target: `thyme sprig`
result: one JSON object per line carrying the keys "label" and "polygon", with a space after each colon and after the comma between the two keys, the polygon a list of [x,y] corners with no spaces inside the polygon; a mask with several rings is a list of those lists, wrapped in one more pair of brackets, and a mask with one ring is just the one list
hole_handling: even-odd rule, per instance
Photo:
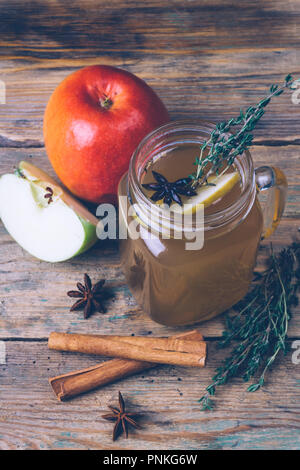
{"label": "thyme sprig", "polygon": [[246,383],[260,370],[258,381],[248,387],[246,391],[253,392],[264,386],[265,380],[265,375],[281,351],[287,353],[287,334],[288,324],[291,317],[291,308],[297,304],[297,291],[300,286],[300,243],[294,243],[275,255],[271,246],[271,253],[266,270],[261,274],[256,273],[258,282],[242,301],[237,304],[234,309],[238,312],[232,316],[227,315],[226,326],[219,346],[223,348],[229,345],[234,340],[239,341],[233,348],[230,354],[216,371],[211,384],[206,388],[206,392],[200,399],[203,410],[212,409],[213,401],[211,397],[215,395],[216,387],[225,384],[233,377],[242,377]]}
{"label": "thyme sprig", "polygon": [[[252,145],[253,140],[253,136],[252,132],[265,112],[265,108],[274,96],[278,96],[282,94],[286,88],[293,89],[295,81],[290,73],[285,78],[284,82],[281,86],[274,84],[270,86],[268,95],[264,98],[255,106],[248,107],[245,111],[241,110],[239,116],[216,124],[208,139],[202,144],[200,154],[195,160],[196,171],[189,176],[193,180],[192,187],[195,188],[200,185],[207,184],[207,178],[212,174],[223,174],[233,163],[236,157],[240,155]],[[208,152],[205,156],[204,151],[208,148]]]}

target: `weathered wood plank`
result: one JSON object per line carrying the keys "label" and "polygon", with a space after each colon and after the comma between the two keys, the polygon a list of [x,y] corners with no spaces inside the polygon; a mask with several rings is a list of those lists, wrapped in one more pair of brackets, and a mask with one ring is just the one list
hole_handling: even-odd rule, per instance
{"label": "weathered wood plank", "polygon": [[[223,58],[223,54],[216,58],[212,70],[207,71],[205,65],[210,58],[201,56],[203,63],[198,57],[186,58],[181,56],[176,60],[167,60],[164,56],[153,59],[148,55],[142,58],[138,65],[128,66],[119,61],[114,61],[113,65],[120,66],[136,74],[147,81],[161,97],[170,112],[172,119],[205,119],[215,122],[237,115],[240,108],[254,104],[266,94],[271,83],[281,81],[289,70],[295,71],[295,76],[300,75],[300,69],[286,64],[291,59],[287,57],[282,59],[282,66],[276,59],[274,70],[268,74],[258,72],[253,76],[254,59],[250,54],[243,58],[249,65],[249,70],[240,77],[235,71],[239,61],[233,64],[234,53]],[[56,87],[69,73],[86,64],[79,60],[77,66],[65,64],[63,71],[45,60],[45,67],[40,70],[19,70],[15,68],[9,73],[0,72],[0,79],[6,83],[7,95],[6,104],[0,106],[0,145],[6,147],[39,147],[43,145],[42,125],[43,115],[48,99]],[[299,145],[299,135],[295,123],[299,118],[299,106],[291,104],[291,97],[288,92],[273,101],[255,132],[256,139],[261,142],[270,141],[292,143]],[[101,63],[108,64],[113,63],[101,55],[88,63],[94,64]],[[223,62],[227,74],[220,74],[220,66],[217,62]],[[170,77],[169,69],[175,70]],[[269,62],[273,60],[270,55]]]}
{"label": "weathered wood plank", "polygon": [[[125,331],[130,333],[145,334],[150,331],[157,335],[164,335],[175,333],[178,329],[164,327],[155,323],[146,316],[136,304],[127,287],[120,267],[118,253],[113,243],[100,242],[86,254],[64,263],[50,264],[38,261],[22,250],[4,231],[2,226],[0,230],[2,250],[0,254],[1,270],[0,338],[45,338],[52,331],[110,334],[113,330],[115,334],[121,334]],[[103,277],[107,278],[107,287],[114,297],[107,304],[107,314],[95,314],[87,320],[83,319],[82,312],[68,312],[72,303],[66,295],[67,291],[74,288],[78,280],[83,277],[83,272],[88,272],[95,281]],[[296,236],[299,225],[299,220],[285,219],[272,240],[276,249],[285,245]],[[223,329],[223,319],[220,317],[214,320],[201,324],[201,329],[206,336],[220,336]],[[300,336],[299,305],[291,322],[290,333],[292,337]],[[262,262],[267,252],[266,242],[262,246],[260,252]]]}
{"label": "weathered wood plank", "polygon": [[[58,403],[49,386],[47,377],[95,364],[95,358],[78,354],[62,353],[48,350],[45,342],[15,342],[7,342],[7,364],[0,367],[0,449],[119,449],[255,449],[300,449],[300,410],[299,406],[300,366],[293,365],[290,353],[277,366],[275,372],[269,374],[267,386],[261,391],[252,394],[245,392],[246,384],[238,380],[218,391],[214,412],[202,412],[197,401],[208,384],[215,368],[220,362],[224,353],[216,349],[215,342],[209,343],[208,366],[200,371],[191,368],[159,367],[120,382],[89,393],[68,402]],[[122,391],[131,408],[146,415],[142,419],[143,430],[134,432],[127,440],[120,438],[115,444],[111,440],[112,425],[100,418],[108,404],[116,404],[118,390]]]}
{"label": "weathered wood plank", "polygon": [[[277,25],[277,31],[268,31],[267,34],[273,35],[275,40],[278,30],[285,32],[285,40],[290,42],[294,38],[299,40],[294,29],[288,37],[283,18],[292,21],[295,16],[299,15],[297,0],[289,1],[289,5],[285,5],[279,0],[267,0],[260,4],[253,2],[244,2],[239,4],[228,0],[216,0],[201,2],[193,2],[189,5],[179,0],[162,3],[158,0],[144,0],[143,2],[122,0],[111,1],[109,5],[103,0],[77,0],[70,2],[59,3],[54,0],[43,1],[44,8],[39,10],[36,6],[42,2],[21,2],[17,0],[12,0],[9,4],[2,2],[1,11],[5,20],[2,31],[6,31],[10,39],[15,38],[27,39],[30,46],[30,38],[40,34],[43,40],[47,39],[48,45],[52,45],[50,35],[53,34],[53,43],[67,43],[73,47],[80,44],[86,48],[91,45],[101,44],[103,39],[96,34],[102,34],[109,45],[119,46],[114,37],[108,38],[105,34],[105,27],[109,30],[116,24],[125,28],[130,31],[154,32],[158,35],[162,32],[177,33],[190,34],[191,38],[198,32],[198,36],[204,36],[204,40],[216,43],[222,37],[229,42],[233,38],[225,34],[228,29],[234,28],[245,44],[251,44],[251,37],[246,36],[242,26],[247,24],[250,34],[257,35],[265,33],[258,28],[269,22]],[[92,29],[84,32],[90,43],[83,42],[80,36],[76,42],[73,37],[68,37],[68,32],[74,28],[80,29],[89,22]],[[200,30],[199,16],[207,27],[210,25],[214,34],[210,35]],[[55,15],[57,23],[53,24],[50,14]],[[240,13],[239,22],[235,21],[236,12]],[[99,24],[103,24],[104,30],[98,31]],[[226,25],[226,30],[217,27],[217,25]],[[129,45],[123,39],[125,51]],[[59,27],[66,26],[68,22],[69,29]],[[216,7],[220,12],[216,16]],[[85,16],[81,17],[84,9]],[[37,22],[31,21],[33,17]],[[266,35],[261,38],[266,40]],[[131,28],[126,27],[127,23]]]}
{"label": "weathered wood plank", "polygon": [[[154,87],[166,104],[173,118],[204,118],[215,121],[223,119],[239,111],[240,106],[252,104],[262,97],[270,83],[281,80],[289,70],[299,75],[299,38],[298,29],[300,10],[297,0],[284,3],[280,0],[274,1],[234,3],[218,1],[187,4],[180,2],[112,2],[108,7],[105,1],[63,3],[50,0],[46,2],[0,2],[1,27],[0,32],[0,53],[1,61],[0,78],[7,83],[7,104],[0,107],[0,146],[42,146],[42,118],[47,101],[52,91],[67,74],[82,66],[98,63],[105,63],[123,67],[145,79]],[[288,97],[281,97],[272,104],[272,110],[264,119],[256,134],[260,140],[290,141],[299,144],[299,137],[295,123],[299,118],[299,106],[292,106]]]}
{"label": "weathered wood plank", "polygon": [[1,16],[3,20],[1,27],[3,53],[10,57],[11,51],[16,49],[20,56],[25,58],[31,55],[43,58],[53,49],[57,57],[61,57],[60,49],[64,50],[64,55],[76,55],[73,51],[77,49],[84,51],[85,56],[94,56],[94,51],[103,50],[114,51],[122,57],[131,53],[133,57],[136,52],[152,49],[171,54],[179,49],[183,52],[195,53],[204,48],[215,49],[235,46],[235,49],[272,47],[274,43],[282,48],[295,47],[300,43],[296,25],[300,15],[298,1],[294,0],[284,3],[280,0],[266,0],[262,2],[234,2],[227,0],[216,0],[201,2],[183,2],[179,0],[166,2],[146,0],[142,2],[124,0],[107,3],[103,0],[78,0],[60,3],[54,0],[27,2],[12,0],[8,3],[1,1]]}

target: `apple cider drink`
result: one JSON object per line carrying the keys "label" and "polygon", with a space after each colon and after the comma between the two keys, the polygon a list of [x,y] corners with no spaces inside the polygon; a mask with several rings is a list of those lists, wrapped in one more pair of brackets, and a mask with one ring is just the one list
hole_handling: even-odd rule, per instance
{"label": "apple cider drink", "polygon": [[[256,181],[250,154],[246,152],[236,159],[233,165],[217,174],[208,174],[206,184],[198,188],[183,185],[182,176],[192,174],[195,170],[194,163],[203,142],[211,130],[210,124],[173,123],[164,126],[148,136],[139,146],[132,158],[129,172],[122,179],[119,186],[120,208],[120,219],[128,234],[127,238],[120,241],[120,247],[122,266],[129,286],[137,301],[153,320],[166,325],[176,325],[189,324],[211,318],[229,308],[244,296],[251,282],[258,246],[263,230],[263,214],[257,195],[259,183],[266,184],[268,172],[277,170],[263,166]],[[205,208],[201,226],[195,225],[195,220],[191,220],[190,226],[176,226],[179,219],[174,216],[177,211],[182,215],[182,222],[186,213],[191,213],[193,219]],[[191,242],[193,233],[196,239],[197,231],[202,231],[202,243],[194,248]],[[156,212],[154,217],[145,217],[152,208]],[[134,221],[135,232],[132,237],[130,226]],[[168,212],[164,203],[171,207]],[[175,186],[168,184],[176,182]]]}

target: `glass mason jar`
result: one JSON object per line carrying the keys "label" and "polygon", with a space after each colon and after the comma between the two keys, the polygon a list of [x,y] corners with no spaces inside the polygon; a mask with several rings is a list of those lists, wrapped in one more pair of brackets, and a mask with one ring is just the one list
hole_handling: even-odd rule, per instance
{"label": "glass mason jar", "polygon": [[[195,225],[184,226],[185,234],[180,238],[177,233],[183,228],[176,225],[176,221],[165,217],[165,213],[161,206],[153,203],[146,195],[141,185],[142,178],[147,168],[161,155],[166,155],[173,149],[195,144],[201,146],[210,134],[214,126],[204,121],[193,122],[179,121],[164,125],[147,136],[140,144],[132,156],[128,173],[124,175],[119,184],[119,216],[123,234],[120,241],[121,264],[130,290],[142,308],[156,322],[167,325],[185,325],[209,319],[228,309],[245,295],[251,282],[259,243],[262,237],[268,237],[277,227],[284,209],[287,186],[286,178],[278,168],[266,166],[254,170],[251,156],[248,150],[235,159],[235,166],[240,175],[240,191],[238,197],[221,210],[204,212],[203,237],[203,246],[199,249],[186,249],[186,233],[195,231]],[[164,235],[165,226],[169,225],[171,237],[166,239]],[[263,206],[257,198],[262,191],[266,196]],[[146,218],[150,210],[155,211],[155,218]],[[134,220],[136,228],[133,233],[129,226]]]}

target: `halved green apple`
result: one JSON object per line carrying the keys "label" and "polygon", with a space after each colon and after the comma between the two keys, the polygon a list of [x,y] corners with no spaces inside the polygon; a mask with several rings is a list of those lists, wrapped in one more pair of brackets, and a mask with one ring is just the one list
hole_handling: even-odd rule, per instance
{"label": "halved green apple", "polygon": [[96,228],[98,219],[92,214],[78,201],[61,187],[46,173],[30,163],[23,160],[14,174],[5,174],[0,177],[0,217],[7,230],[17,243],[32,255],[44,261],[53,262],[63,261],[73,257],[87,250],[97,241]]}

